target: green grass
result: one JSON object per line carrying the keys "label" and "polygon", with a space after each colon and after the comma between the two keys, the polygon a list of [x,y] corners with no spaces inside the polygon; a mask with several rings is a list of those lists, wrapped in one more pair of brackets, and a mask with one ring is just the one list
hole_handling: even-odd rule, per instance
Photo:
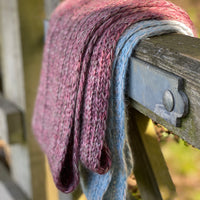
{"label": "green grass", "polygon": [[[196,200],[200,199],[200,166],[200,150],[196,149],[189,145],[186,145],[184,141],[180,139],[179,143],[176,142],[172,139],[170,139],[169,142],[165,142],[160,146],[162,146],[162,150],[168,166],[169,168],[170,173],[174,182],[176,186],[179,199],[184,200]],[[169,136],[172,137],[174,136]]]}

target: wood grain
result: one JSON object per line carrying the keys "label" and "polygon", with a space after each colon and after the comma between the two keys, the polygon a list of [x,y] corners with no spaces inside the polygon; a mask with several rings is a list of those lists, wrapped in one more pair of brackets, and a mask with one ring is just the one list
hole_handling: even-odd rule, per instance
{"label": "wood grain", "polygon": [[182,35],[178,34],[168,34],[166,35],[158,36],[150,38],[145,39],[140,42],[135,50],[132,55],[142,60],[152,64],[165,70],[181,77],[184,79],[184,84],[185,92],[189,99],[189,113],[186,117],[182,119],[182,123],[180,128],[175,127],[171,125],[151,111],[145,108],[141,105],[135,101],[131,100],[133,107],[152,119],[161,124],[179,136],[190,144],[200,149],[200,39]]}
{"label": "wood grain", "polygon": [[29,155],[27,147],[25,143],[25,135],[24,114],[26,105],[25,104],[24,77],[24,70],[22,54],[21,41],[20,23],[19,19],[18,0],[0,0],[0,6],[1,11],[0,14],[0,26],[1,31],[0,35],[2,48],[1,56],[2,60],[2,74],[3,90],[2,94],[4,98],[0,98],[0,109],[1,131],[4,126],[4,137],[6,134],[7,138],[7,141],[5,137],[1,139],[4,139],[10,145],[11,161],[11,168],[12,176],[15,182],[20,188],[27,196],[27,197],[31,197],[30,170],[29,166]]}
{"label": "wood grain", "polygon": [[134,173],[137,181],[138,187],[142,197],[142,199],[147,200],[163,199],[168,200],[174,199],[176,195],[176,190],[171,178],[163,156],[157,139],[156,134],[152,121],[147,117],[137,111],[133,107],[128,107],[128,134],[134,160]]}

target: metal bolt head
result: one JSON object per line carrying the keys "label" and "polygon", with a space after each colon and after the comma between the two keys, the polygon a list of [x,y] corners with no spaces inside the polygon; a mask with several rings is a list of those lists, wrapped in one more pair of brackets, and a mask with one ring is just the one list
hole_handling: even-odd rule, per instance
{"label": "metal bolt head", "polygon": [[174,98],[172,92],[170,90],[166,90],[163,96],[163,105],[164,105],[166,110],[169,112],[171,112],[173,110],[174,106]]}

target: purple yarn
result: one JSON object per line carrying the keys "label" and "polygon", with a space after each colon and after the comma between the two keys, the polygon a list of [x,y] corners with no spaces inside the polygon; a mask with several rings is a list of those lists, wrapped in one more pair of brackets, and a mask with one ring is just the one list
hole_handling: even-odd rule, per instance
{"label": "purple yarn", "polygon": [[33,129],[36,137],[42,148],[47,155],[55,183],[60,190],[67,193],[73,191],[79,183],[79,176],[78,163],[80,159],[84,166],[94,172],[101,174],[105,174],[111,167],[111,157],[109,149],[105,141],[106,126],[110,92],[110,85],[115,48],[120,37],[126,29],[135,23],[144,20],[154,19],[161,20],[175,20],[183,23],[193,30],[192,24],[187,14],[175,5],[164,0],[120,0],[122,1],[110,0],[86,1],[82,0],[76,1],[66,0],[60,4],[53,14],[50,23],[44,51],[43,64],[38,92],[35,107],[33,119]]}

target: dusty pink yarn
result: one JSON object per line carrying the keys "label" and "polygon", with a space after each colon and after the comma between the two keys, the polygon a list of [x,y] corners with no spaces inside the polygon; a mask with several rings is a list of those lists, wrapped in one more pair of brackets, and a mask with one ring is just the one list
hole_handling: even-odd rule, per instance
{"label": "dusty pink yarn", "polygon": [[111,165],[110,153],[105,141],[105,136],[108,104],[110,83],[112,68],[111,69],[115,48],[118,40],[124,31],[131,25],[142,20],[154,19],[161,20],[175,20],[183,23],[193,30],[192,24],[187,14],[177,6],[164,0],[81,0],[77,1],[65,0],[58,7],[53,14],[50,23],[44,51],[43,63],[39,87],[35,107],[33,119],[33,129],[37,139],[48,158],[55,183],[60,190],[64,192],[70,192],[74,190],[79,182],[79,176],[78,163],[80,159],[84,166],[93,171],[102,174],[107,172]]}

